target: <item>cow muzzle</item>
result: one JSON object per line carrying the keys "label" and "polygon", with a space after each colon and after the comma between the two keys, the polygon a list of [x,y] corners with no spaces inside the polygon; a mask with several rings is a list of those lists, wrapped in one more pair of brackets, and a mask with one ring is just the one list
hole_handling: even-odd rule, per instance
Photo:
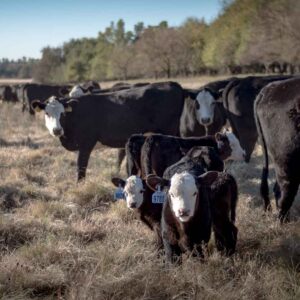
{"label": "cow muzzle", "polygon": [[53,131],[54,136],[59,137],[61,137],[63,134],[63,129],[61,128],[54,128]]}
{"label": "cow muzzle", "polygon": [[201,124],[206,126],[211,124],[212,122],[211,118],[201,118]]}

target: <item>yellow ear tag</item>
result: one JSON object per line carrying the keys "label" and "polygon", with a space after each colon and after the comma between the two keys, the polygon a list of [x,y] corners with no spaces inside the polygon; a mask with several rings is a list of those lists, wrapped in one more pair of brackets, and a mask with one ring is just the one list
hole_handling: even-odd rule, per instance
{"label": "yellow ear tag", "polygon": [[72,107],[71,106],[67,106],[66,108],[65,106],[65,112],[72,112]]}
{"label": "yellow ear tag", "polygon": [[35,112],[40,112],[41,110],[39,106],[36,106],[34,109]]}

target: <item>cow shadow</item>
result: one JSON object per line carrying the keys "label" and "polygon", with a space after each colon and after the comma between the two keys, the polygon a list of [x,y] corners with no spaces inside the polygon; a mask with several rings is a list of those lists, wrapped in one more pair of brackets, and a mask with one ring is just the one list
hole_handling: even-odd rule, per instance
{"label": "cow shadow", "polygon": [[28,136],[27,139],[26,139],[19,141],[12,141],[12,142],[4,140],[3,138],[0,138],[0,147],[27,147],[30,149],[37,149],[41,147],[43,145],[33,142]]}

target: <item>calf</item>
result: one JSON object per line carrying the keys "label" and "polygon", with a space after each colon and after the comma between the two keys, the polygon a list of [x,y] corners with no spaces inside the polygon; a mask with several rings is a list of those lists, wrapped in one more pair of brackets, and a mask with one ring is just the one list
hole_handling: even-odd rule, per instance
{"label": "calf", "polygon": [[215,149],[222,160],[243,160],[244,156],[244,152],[235,136],[229,132],[218,133],[214,136],[208,136],[196,138],[182,138],[157,134],[147,137],[142,147],[141,154],[141,168],[143,176],[153,173],[161,177],[166,168],[181,159],[188,150],[195,146],[207,146],[212,147]]}
{"label": "calf", "polygon": [[203,244],[207,244],[210,239],[212,228],[215,234],[216,246],[218,250],[230,255],[234,253],[237,239],[237,229],[234,224],[235,220],[235,213],[237,201],[237,186],[235,180],[231,175],[214,171],[206,172],[198,165],[190,166],[190,164],[185,172],[170,174],[166,172],[170,177],[163,178],[155,176],[150,176],[147,180],[147,184],[154,189],[158,185],[167,189],[167,199],[164,203],[161,222],[163,243],[168,262],[177,262],[183,252],[191,252],[194,254],[202,256],[202,248]]}
{"label": "calf", "polygon": [[300,88],[300,77],[269,84],[261,91],[256,100],[254,108],[257,127],[259,136],[262,142],[262,146],[265,160],[265,164],[262,172],[261,191],[262,198],[264,199],[265,209],[270,209],[270,203],[268,185],[268,151],[273,162],[276,176],[278,192],[275,195],[277,208],[279,209],[279,219],[283,221],[288,218],[288,213],[297,193],[300,181],[300,100],[299,96]]}

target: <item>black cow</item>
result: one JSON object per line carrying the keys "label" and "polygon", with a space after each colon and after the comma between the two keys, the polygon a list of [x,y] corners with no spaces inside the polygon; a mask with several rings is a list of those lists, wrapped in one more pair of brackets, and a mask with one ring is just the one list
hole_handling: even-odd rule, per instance
{"label": "black cow", "polygon": [[[79,150],[78,161],[78,180],[84,178],[90,154],[96,143],[100,142],[105,145],[117,148],[124,148],[126,142],[130,135],[139,132],[159,132],[176,135],[179,131],[179,123],[184,101],[184,92],[180,85],[174,82],[166,82],[164,83],[156,83],[142,87],[117,92],[84,96],[74,100],[70,103],[64,100],[59,100],[52,97],[48,103],[43,103],[39,101],[32,103],[33,109],[44,109],[46,114],[45,117],[46,125],[53,136],[59,137],[62,144],[66,149],[72,151]],[[64,113],[71,110],[73,110],[69,113]]]}
{"label": "black cow", "polygon": [[30,114],[30,115],[34,115],[35,113],[31,105],[33,101],[38,99],[42,102],[46,101],[48,99],[52,96],[60,97],[65,95],[69,90],[72,87],[68,85],[50,85],[44,84],[28,83],[30,84],[25,84],[23,87],[23,101],[22,110],[23,112],[28,109]]}
{"label": "black cow", "polygon": [[249,77],[236,79],[230,82],[225,88],[223,95],[223,101],[227,116],[233,132],[239,140],[242,148],[246,151],[245,161],[249,162],[250,158],[255,146],[258,136],[254,116],[253,106],[256,97],[262,88],[271,82],[291,78],[288,76],[273,76],[261,77],[251,76]]}
{"label": "black cow", "polygon": [[237,238],[237,228],[234,226],[238,196],[237,185],[235,180],[229,173],[212,171],[206,173],[201,163],[184,158],[184,159],[166,170],[163,178],[151,175],[146,181],[149,186],[154,190],[158,185],[166,191],[166,200],[163,206],[161,225],[163,242],[167,260],[171,262],[177,261],[182,252],[188,252],[202,256],[202,243],[207,244],[211,235],[211,227],[214,230],[217,249],[224,252],[229,255],[234,254]]}
{"label": "black cow", "polygon": [[12,86],[7,85],[4,85],[0,86],[0,100],[2,100],[6,102],[17,102],[18,100],[17,94],[15,90],[14,90]]}
{"label": "black cow", "polygon": [[263,89],[258,96],[255,102],[255,114],[258,133],[262,142],[265,160],[265,165],[263,169],[261,185],[261,194],[264,200],[265,205],[265,209],[270,209],[270,204],[268,185],[268,152],[269,152],[273,162],[279,189],[279,193],[276,194],[276,203],[279,210],[279,217],[282,222],[288,215],[289,210],[297,193],[298,188],[300,181],[300,77],[292,79],[286,80],[270,84]]}
{"label": "black cow", "polygon": [[197,90],[186,90],[187,96],[181,118],[180,127],[180,135],[184,137],[195,136],[211,135],[219,132],[226,122],[226,117],[222,101],[222,91],[233,78],[230,78],[225,80],[212,82],[205,85]]}

